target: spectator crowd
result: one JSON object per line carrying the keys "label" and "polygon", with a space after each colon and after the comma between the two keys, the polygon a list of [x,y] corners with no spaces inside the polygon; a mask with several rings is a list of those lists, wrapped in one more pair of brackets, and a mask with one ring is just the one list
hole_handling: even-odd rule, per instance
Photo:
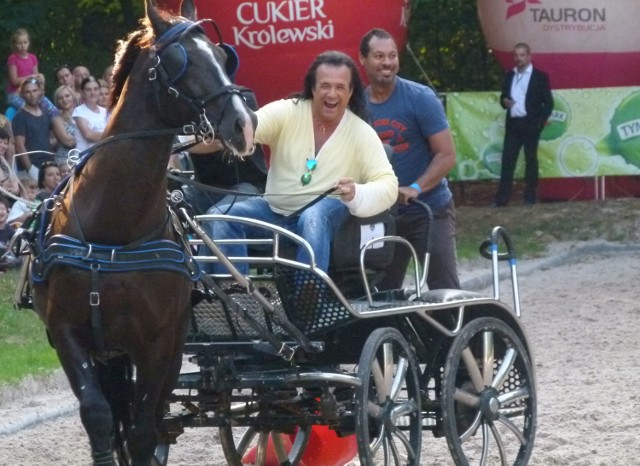
{"label": "spectator crowd", "polygon": [[79,64],[72,66],[65,64],[58,67],[55,71],[56,82],[49,99],[45,90],[45,77],[39,68],[37,55],[31,51],[31,39],[28,31],[22,27],[13,32],[10,38],[11,53],[6,59],[5,73],[0,74],[0,82],[6,83],[5,91],[7,98],[0,107],[0,273],[6,266],[6,246],[18,226],[25,220],[36,205],[49,197],[60,181],[70,173],[70,156],[77,155],[89,148],[100,139],[107,124],[112,65],[96,78],[86,66]]}

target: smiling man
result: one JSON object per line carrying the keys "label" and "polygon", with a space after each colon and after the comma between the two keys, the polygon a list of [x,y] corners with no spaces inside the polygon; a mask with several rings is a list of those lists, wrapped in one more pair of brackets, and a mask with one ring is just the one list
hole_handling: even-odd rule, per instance
{"label": "smiling man", "polygon": [[[424,259],[427,247],[426,229],[430,229],[433,243],[427,281],[430,289],[460,287],[456,265],[455,228],[455,214],[452,197],[446,177],[457,161],[455,148],[443,106],[435,92],[426,86],[398,77],[399,57],[396,42],[388,32],[381,29],[371,29],[360,41],[360,59],[371,85],[365,91],[367,107],[374,127],[379,137],[393,148],[392,164],[399,181],[398,212],[396,219],[397,234],[404,237],[411,243],[420,259]],[[410,255],[408,248],[397,246],[392,264],[387,270],[380,287],[384,289],[396,289],[402,286]],[[410,203],[410,199],[418,199],[429,205],[433,214],[431,225],[427,214],[420,206]]]}
{"label": "smiling man", "polygon": [[[375,132],[366,122],[362,84],[354,61],[344,53],[329,51],[321,54],[313,61],[305,77],[303,92],[287,99],[276,101],[266,105],[256,112],[258,123],[255,141],[270,146],[271,156],[264,199],[259,197],[234,204],[227,213],[281,225],[307,239],[315,254],[317,265],[324,270],[328,270],[331,240],[349,211],[356,216],[369,217],[388,209],[397,199],[397,179],[387,158],[382,144]],[[216,222],[207,230],[212,238],[255,238],[261,233],[246,225]],[[246,247],[241,245],[227,245],[222,248],[226,255],[246,257]],[[308,208],[302,208],[333,187],[334,192]],[[308,264],[310,260],[304,249],[299,249],[297,260]],[[225,272],[222,268],[215,272]]]}

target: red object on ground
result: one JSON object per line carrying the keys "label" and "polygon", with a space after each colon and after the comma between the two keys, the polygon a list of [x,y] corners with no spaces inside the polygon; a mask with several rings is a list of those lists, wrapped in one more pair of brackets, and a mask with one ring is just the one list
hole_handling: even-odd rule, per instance
{"label": "red object on ground", "polygon": [[[343,437],[338,437],[337,434],[326,426],[313,426],[309,441],[301,460],[300,466],[343,466],[353,459],[357,453],[357,443],[355,435]],[[272,438],[270,435],[268,442],[265,466],[280,466],[275,451],[273,444]],[[252,465],[256,464],[257,447],[254,447],[248,451],[242,459],[243,464],[248,464]],[[292,444],[293,437],[282,436],[285,448],[290,451]]]}
{"label": "red object on ground", "polygon": [[[273,443],[272,436],[270,435],[268,440],[267,449],[267,455],[265,463],[265,466],[280,466],[280,462],[278,461]],[[242,459],[242,463],[248,465],[256,465],[257,447],[253,447],[246,453]],[[288,435],[282,435],[281,437],[285,448],[287,452],[291,450],[292,443]],[[302,460],[299,464],[301,466],[306,466]]]}
{"label": "red object on ground", "polygon": [[306,466],[342,466],[352,460],[357,454],[358,450],[356,436],[352,435],[344,437],[338,437],[335,431],[330,429],[326,426],[314,426],[306,449],[303,455],[302,460]]}

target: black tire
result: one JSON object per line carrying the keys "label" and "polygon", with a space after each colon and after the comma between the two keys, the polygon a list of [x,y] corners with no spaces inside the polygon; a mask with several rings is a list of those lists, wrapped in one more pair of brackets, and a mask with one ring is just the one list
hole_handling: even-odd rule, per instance
{"label": "black tire", "polygon": [[533,449],[537,418],[535,378],[529,355],[522,341],[510,326],[498,319],[489,317],[480,317],[466,324],[455,338],[448,353],[444,369],[441,395],[443,428],[454,462],[457,466],[478,465],[514,465],[523,466],[528,463]]}
{"label": "black tire", "polygon": [[311,434],[311,425],[298,429],[292,442],[292,448],[288,452],[282,446],[284,441],[290,442],[289,434],[273,431],[260,431],[255,427],[235,427],[225,426],[220,428],[220,440],[227,463],[231,466],[242,466],[242,458],[252,448],[257,447],[255,466],[264,466],[267,444],[270,439],[273,443],[279,463],[294,466],[298,465],[304,453]]}
{"label": "black tire", "polygon": [[405,339],[396,328],[379,328],[372,332],[365,344],[359,361],[358,376],[362,385],[356,389],[355,427],[360,461],[363,466],[384,465],[419,465],[422,436],[419,376],[414,353]]}

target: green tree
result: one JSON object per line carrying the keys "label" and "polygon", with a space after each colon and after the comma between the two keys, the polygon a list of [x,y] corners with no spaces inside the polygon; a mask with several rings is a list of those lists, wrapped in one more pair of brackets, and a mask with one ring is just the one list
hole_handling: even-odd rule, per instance
{"label": "green tree", "polygon": [[427,84],[431,83],[439,92],[462,91],[484,91],[500,89],[504,73],[492,55],[482,35],[478,19],[475,0],[414,0],[412,4],[412,12],[409,27],[409,45],[413,54],[405,52],[402,61],[402,75]]}

